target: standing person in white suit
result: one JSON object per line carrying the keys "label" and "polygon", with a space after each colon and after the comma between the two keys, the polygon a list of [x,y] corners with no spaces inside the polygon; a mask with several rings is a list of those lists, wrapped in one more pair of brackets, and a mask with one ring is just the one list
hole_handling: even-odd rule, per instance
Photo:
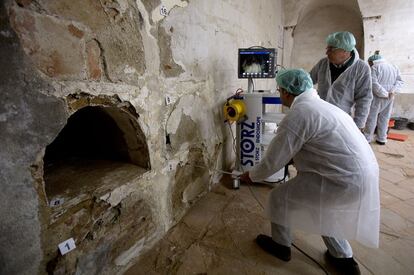
{"label": "standing person in white suit", "polygon": [[349,115],[330,103],[320,99],[313,87],[312,81],[308,73],[301,69],[292,69],[279,72],[276,79],[279,87],[282,104],[290,108],[290,110],[278,127],[276,135],[271,142],[263,159],[249,172],[244,173],[240,178],[245,182],[260,182],[282,168],[293,158],[297,172],[297,176],[273,189],[270,194],[266,210],[268,216],[271,221],[271,237],[261,234],[257,236],[256,241],[261,248],[282,260],[289,261],[291,257],[292,229],[298,229],[322,235],[323,240],[328,248],[327,259],[347,274],[360,274],[358,264],[354,261],[352,249],[347,240],[354,239],[367,246],[378,247],[379,237],[379,216],[380,212],[379,195],[379,169],[374,153],[365,138]]}
{"label": "standing person in white suit", "polygon": [[372,83],[372,87],[374,98],[371,104],[370,111],[364,131],[364,133],[369,143],[373,140],[375,128],[377,129],[376,134],[376,144],[385,145],[387,138],[388,122],[391,116],[394,99],[395,94],[399,92],[404,82],[401,78],[399,69],[395,65],[388,63],[376,50],[375,54],[369,57],[368,62],[371,67]]}
{"label": "standing person in white suit", "polygon": [[363,60],[359,58],[359,54],[355,47],[356,41],[352,33],[348,32],[336,32],[330,34],[326,39],[327,46],[326,49],[326,58],[321,59],[312,69],[310,74],[314,84],[318,84],[317,90],[322,99],[333,104],[352,116],[353,114],[354,122],[361,131],[365,126],[369,111],[371,102],[373,98],[371,86],[371,80],[370,69],[367,63]]}

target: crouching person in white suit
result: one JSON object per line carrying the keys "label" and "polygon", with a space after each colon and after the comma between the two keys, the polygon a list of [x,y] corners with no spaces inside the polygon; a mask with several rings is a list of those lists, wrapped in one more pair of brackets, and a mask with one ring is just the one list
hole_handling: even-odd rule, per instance
{"label": "crouching person in white suit", "polygon": [[353,258],[353,252],[348,240],[354,239],[369,247],[378,247],[380,206],[379,199],[379,170],[375,156],[364,136],[349,115],[337,107],[319,98],[308,73],[301,69],[292,69],[279,72],[276,79],[280,92],[282,104],[290,108],[290,111],[280,123],[276,135],[271,142],[263,159],[249,172],[244,173],[241,178],[243,182],[258,182],[265,179],[283,167],[293,158],[297,171],[297,176],[275,188],[271,191],[266,209],[267,214],[271,222],[272,236],[258,235],[256,241],[261,248],[282,260],[289,261],[291,257],[292,229],[300,229],[304,231],[321,235],[328,249],[327,258],[342,271],[348,274],[360,274],[358,265]]}

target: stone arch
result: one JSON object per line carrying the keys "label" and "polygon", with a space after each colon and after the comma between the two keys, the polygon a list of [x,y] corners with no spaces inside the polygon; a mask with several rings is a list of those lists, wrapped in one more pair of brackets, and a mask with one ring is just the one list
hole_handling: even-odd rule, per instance
{"label": "stone arch", "polygon": [[353,33],[357,41],[356,47],[360,55],[360,58],[364,58],[364,38],[363,23],[361,13],[358,4],[356,0],[348,1],[327,1],[316,0],[312,1],[304,1],[302,8],[298,11],[296,23],[291,31],[292,47],[290,57],[290,67],[301,67],[309,71],[321,58],[325,57],[325,50],[326,46],[325,39],[329,33],[337,31],[349,31]]}
{"label": "stone arch", "polygon": [[68,95],[69,109],[73,112],[66,124],[54,140],[46,148],[43,160],[44,168],[44,180],[46,195],[49,200],[56,198],[71,199],[82,194],[101,188],[110,190],[131,180],[144,173],[150,169],[150,161],[146,138],[138,123],[138,116],[131,104],[121,101],[118,97],[98,96],[93,96],[85,94]]}

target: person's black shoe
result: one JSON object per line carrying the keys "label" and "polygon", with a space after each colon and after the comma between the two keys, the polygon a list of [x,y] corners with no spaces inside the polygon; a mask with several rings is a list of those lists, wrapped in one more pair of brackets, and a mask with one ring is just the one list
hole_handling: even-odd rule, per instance
{"label": "person's black shoe", "polygon": [[290,261],[291,257],[291,248],[286,246],[281,245],[272,240],[272,238],[268,236],[261,234],[259,234],[256,238],[256,242],[262,249],[276,257],[284,261]]}
{"label": "person's black shoe", "polygon": [[376,140],[376,143],[380,145],[384,145],[387,143]]}
{"label": "person's black shoe", "polygon": [[352,257],[350,258],[339,258],[333,257],[328,250],[325,254],[327,261],[333,265],[337,270],[340,274],[349,275],[361,275],[360,270],[358,264]]}

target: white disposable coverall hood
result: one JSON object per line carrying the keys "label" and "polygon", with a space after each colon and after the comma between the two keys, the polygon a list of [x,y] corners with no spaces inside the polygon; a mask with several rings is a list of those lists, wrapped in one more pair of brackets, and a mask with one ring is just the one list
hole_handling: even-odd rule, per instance
{"label": "white disposable coverall hood", "polygon": [[274,223],[289,227],[301,229],[310,232],[341,239],[354,239],[370,247],[378,247],[379,235],[379,216],[380,212],[378,179],[379,171],[377,162],[374,153],[363,135],[356,126],[351,117],[338,108],[320,99],[312,89],[296,97],[290,111],[280,123],[276,135],[271,142],[262,161],[250,171],[250,178],[254,181],[260,181],[268,177],[283,167],[293,158],[297,171],[297,176],[272,190],[266,210],[270,220]]}
{"label": "white disposable coverall hood", "polygon": [[372,99],[371,77],[369,65],[358,57],[359,55],[356,49],[353,49],[354,59],[352,64],[332,83],[328,57],[321,59],[311,70],[310,75],[314,84],[318,84],[317,90],[321,98],[333,104],[341,109],[351,115],[352,107],[355,107],[354,120],[358,128],[364,128]]}

